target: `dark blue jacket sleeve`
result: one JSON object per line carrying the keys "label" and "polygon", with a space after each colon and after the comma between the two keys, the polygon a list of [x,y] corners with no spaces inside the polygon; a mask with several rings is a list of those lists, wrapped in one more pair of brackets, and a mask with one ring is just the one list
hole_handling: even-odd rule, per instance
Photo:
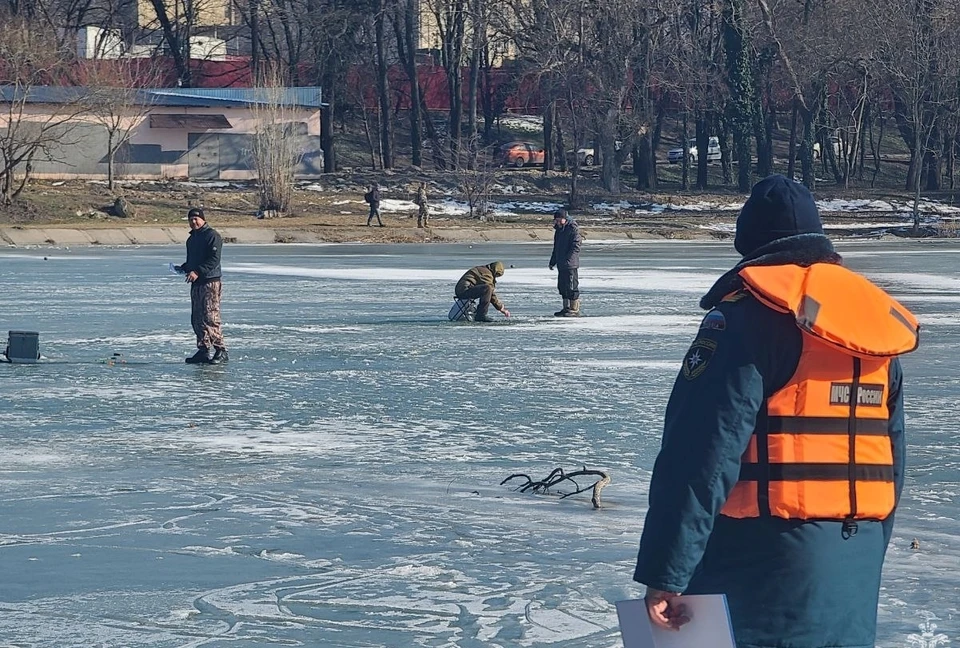
{"label": "dark blue jacket sleeve", "polygon": [[800,334],[792,319],[763,307],[749,297],[737,302],[724,302],[708,315],[684,360],[684,366],[674,384],[666,412],[662,446],[655,463],[649,494],[649,506],[641,539],[634,579],[659,590],[683,593],[700,561],[717,517],[739,476],[741,455],[746,448],[765,398],[784,385],[796,368],[801,346]]}
{"label": "dark blue jacket sleeve", "polygon": [[[894,462],[894,481],[897,506],[899,504],[904,484],[904,478],[906,459],[905,421],[903,409],[902,377],[902,370],[899,358],[894,358],[890,365],[888,407],[889,414],[888,433],[891,440]],[[882,521],[885,545],[888,545],[893,531],[895,512]]]}

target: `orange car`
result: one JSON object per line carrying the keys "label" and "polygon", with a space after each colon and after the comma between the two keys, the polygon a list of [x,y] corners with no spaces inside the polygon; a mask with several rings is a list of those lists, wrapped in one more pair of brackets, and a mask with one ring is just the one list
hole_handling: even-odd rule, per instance
{"label": "orange car", "polygon": [[499,155],[500,163],[520,168],[528,164],[543,164],[545,155],[543,147],[533,143],[521,141],[514,141],[502,145],[499,149]]}

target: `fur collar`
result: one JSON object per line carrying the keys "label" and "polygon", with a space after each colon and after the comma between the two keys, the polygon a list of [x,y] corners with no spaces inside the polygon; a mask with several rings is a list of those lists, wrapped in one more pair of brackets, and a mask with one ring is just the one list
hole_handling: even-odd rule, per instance
{"label": "fur collar", "polygon": [[739,263],[720,277],[709,291],[700,301],[700,307],[705,310],[713,309],[726,295],[743,287],[743,282],[738,274],[741,269],[751,266],[797,265],[803,267],[807,267],[816,263],[826,263],[842,265],[842,258],[834,250],[832,243],[825,235],[808,233],[782,238],[768,243],[742,259]]}

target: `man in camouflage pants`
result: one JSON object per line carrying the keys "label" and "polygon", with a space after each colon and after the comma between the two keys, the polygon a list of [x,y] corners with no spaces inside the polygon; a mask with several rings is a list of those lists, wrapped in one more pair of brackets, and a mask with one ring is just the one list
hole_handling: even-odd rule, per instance
{"label": "man in camouflage pants", "polygon": [[203,210],[199,208],[192,208],[187,215],[191,232],[186,243],[187,261],[176,269],[186,274],[186,281],[191,283],[191,323],[197,339],[197,353],[185,359],[188,364],[218,364],[229,360],[221,329],[221,315],[220,308],[222,291],[221,278],[221,259],[222,239],[218,232],[207,224]]}
{"label": "man in camouflage pants", "polygon": [[416,195],[415,202],[418,206],[418,215],[417,228],[424,228],[428,226],[428,217],[429,213],[428,206],[428,200],[425,182],[420,182]]}

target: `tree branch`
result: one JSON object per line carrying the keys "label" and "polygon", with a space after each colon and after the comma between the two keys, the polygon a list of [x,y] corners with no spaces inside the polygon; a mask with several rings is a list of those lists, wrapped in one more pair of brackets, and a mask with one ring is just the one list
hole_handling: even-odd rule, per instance
{"label": "tree branch", "polygon": [[[566,481],[572,483],[576,490],[560,494],[560,500],[592,489],[592,503],[595,509],[602,508],[601,497],[601,490],[611,482],[610,477],[603,471],[588,469],[584,465],[581,469],[573,472],[567,473],[560,467],[553,469],[543,480],[535,481],[526,474],[522,473],[511,474],[499,484],[504,485],[516,478],[523,478],[525,482],[513,490],[521,492],[531,491],[536,494],[546,494],[551,489]],[[584,476],[601,478],[588,486],[581,487],[575,478]]]}

